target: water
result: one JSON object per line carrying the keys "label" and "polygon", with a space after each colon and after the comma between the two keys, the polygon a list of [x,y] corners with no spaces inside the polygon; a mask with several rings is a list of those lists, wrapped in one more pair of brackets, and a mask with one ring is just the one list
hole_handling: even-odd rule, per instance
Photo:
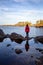
{"label": "water", "polygon": [[[0,30],[1,28],[5,33],[6,34],[12,34],[10,33],[15,32],[24,36],[25,37],[26,36],[25,31],[25,27],[20,27],[8,26],[0,26]],[[29,37],[30,35],[30,37],[41,36],[43,35],[43,28],[40,28],[30,27]]]}
{"label": "water", "polygon": [[[35,62],[36,59],[41,57],[42,55],[43,57],[43,54],[40,52],[38,52],[40,51],[35,49],[38,48],[43,49],[43,43],[42,45],[39,41],[38,43],[33,40],[35,39],[32,39],[28,41],[27,40],[22,42],[21,44],[15,43],[17,42],[13,42],[8,38],[7,38],[2,41],[4,42],[0,42],[0,65],[36,65]],[[0,30],[1,28],[5,33],[6,34],[12,34],[10,33],[15,32],[19,34],[20,34],[25,37],[26,36],[25,31],[24,32],[25,27],[20,27],[6,26],[0,26]],[[29,37],[43,36],[43,28],[40,28],[30,27]],[[18,55],[15,51],[15,49],[19,49],[23,52],[19,54]],[[10,46],[7,46],[7,44],[10,44]]]}

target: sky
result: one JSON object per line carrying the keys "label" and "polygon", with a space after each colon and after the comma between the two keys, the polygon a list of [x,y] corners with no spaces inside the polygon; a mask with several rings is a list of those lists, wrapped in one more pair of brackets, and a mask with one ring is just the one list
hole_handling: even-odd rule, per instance
{"label": "sky", "polygon": [[20,21],[29,21],[33,23],[33,24],[37,22],[35,21],[42,19],[43,21],[43,0],[0,0],[0,25],[7,24],[15,24]]}

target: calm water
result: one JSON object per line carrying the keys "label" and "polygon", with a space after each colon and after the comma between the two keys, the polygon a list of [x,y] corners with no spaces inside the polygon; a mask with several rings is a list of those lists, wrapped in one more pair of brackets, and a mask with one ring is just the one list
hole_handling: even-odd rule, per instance
{"label": "calm water", "polygon": [[[35,49],[38,48],[43,49],[43,44],[42,44],[38,42],[38,43],[33,40],[35,39],[32,39],[28,41],[24,41],[20,44],[15,42],[13,42],[8,38],[7,38],[2,41],[4,42],[0,42],[0,65],[36,65],[35,62],[36,59],[41,57],[42,55],[43,57],[43,54],[40,52],[38,52],[40,51]],[[7,26],[9,27],[5,26],[0,26],[0,29],[4,29],[2,30],[6,33],[4,34],[12,34],[10,33],[15,32],[24,36],[25,38],[26,35],[24,29],[26,27],[15,27]],[[43,28],[38,28],[30,27],[30,31],[29,35],[30,37],[43,36]],[[15,51],[15,49],[19,49],[23,52],[19,54],[18,55]],[[7,44],[11,44],[11,45],[7,47]],[[27,49],[26,44],[27,45],[28,47]],[[28,45],[27,44],[28,43]]]}

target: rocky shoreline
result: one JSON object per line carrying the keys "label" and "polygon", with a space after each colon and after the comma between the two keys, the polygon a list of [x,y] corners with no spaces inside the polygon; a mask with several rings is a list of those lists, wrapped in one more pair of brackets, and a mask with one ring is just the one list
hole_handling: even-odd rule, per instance
{"label": "rocky shoreline", "polygon": [[32,38],[28,37],[24,37],[21,35],[14,32],[10,34],[5,34],[1,28],[0,30],[0,42],[1,42],[6,38],[10,38],[12,42],[13,41],[16,41],[14,42],[21,43],[23,41],[27,40],[28,39],[29,40],[33,38],[35,38],[33,39],[37,42],[39,42],[43,43],[43,36],[31,37]]}

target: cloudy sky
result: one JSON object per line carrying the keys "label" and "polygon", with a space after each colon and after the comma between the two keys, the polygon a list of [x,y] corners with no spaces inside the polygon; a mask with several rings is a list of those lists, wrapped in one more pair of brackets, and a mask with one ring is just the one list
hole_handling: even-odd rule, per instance
{"label": "cloudy sky", "polygon": [[7,24],[14,24],[20,21],[32,21],[30,22],[35,23],[37,19],[38,20],[43,19],[43,0],[0,0],[0,25]]}

